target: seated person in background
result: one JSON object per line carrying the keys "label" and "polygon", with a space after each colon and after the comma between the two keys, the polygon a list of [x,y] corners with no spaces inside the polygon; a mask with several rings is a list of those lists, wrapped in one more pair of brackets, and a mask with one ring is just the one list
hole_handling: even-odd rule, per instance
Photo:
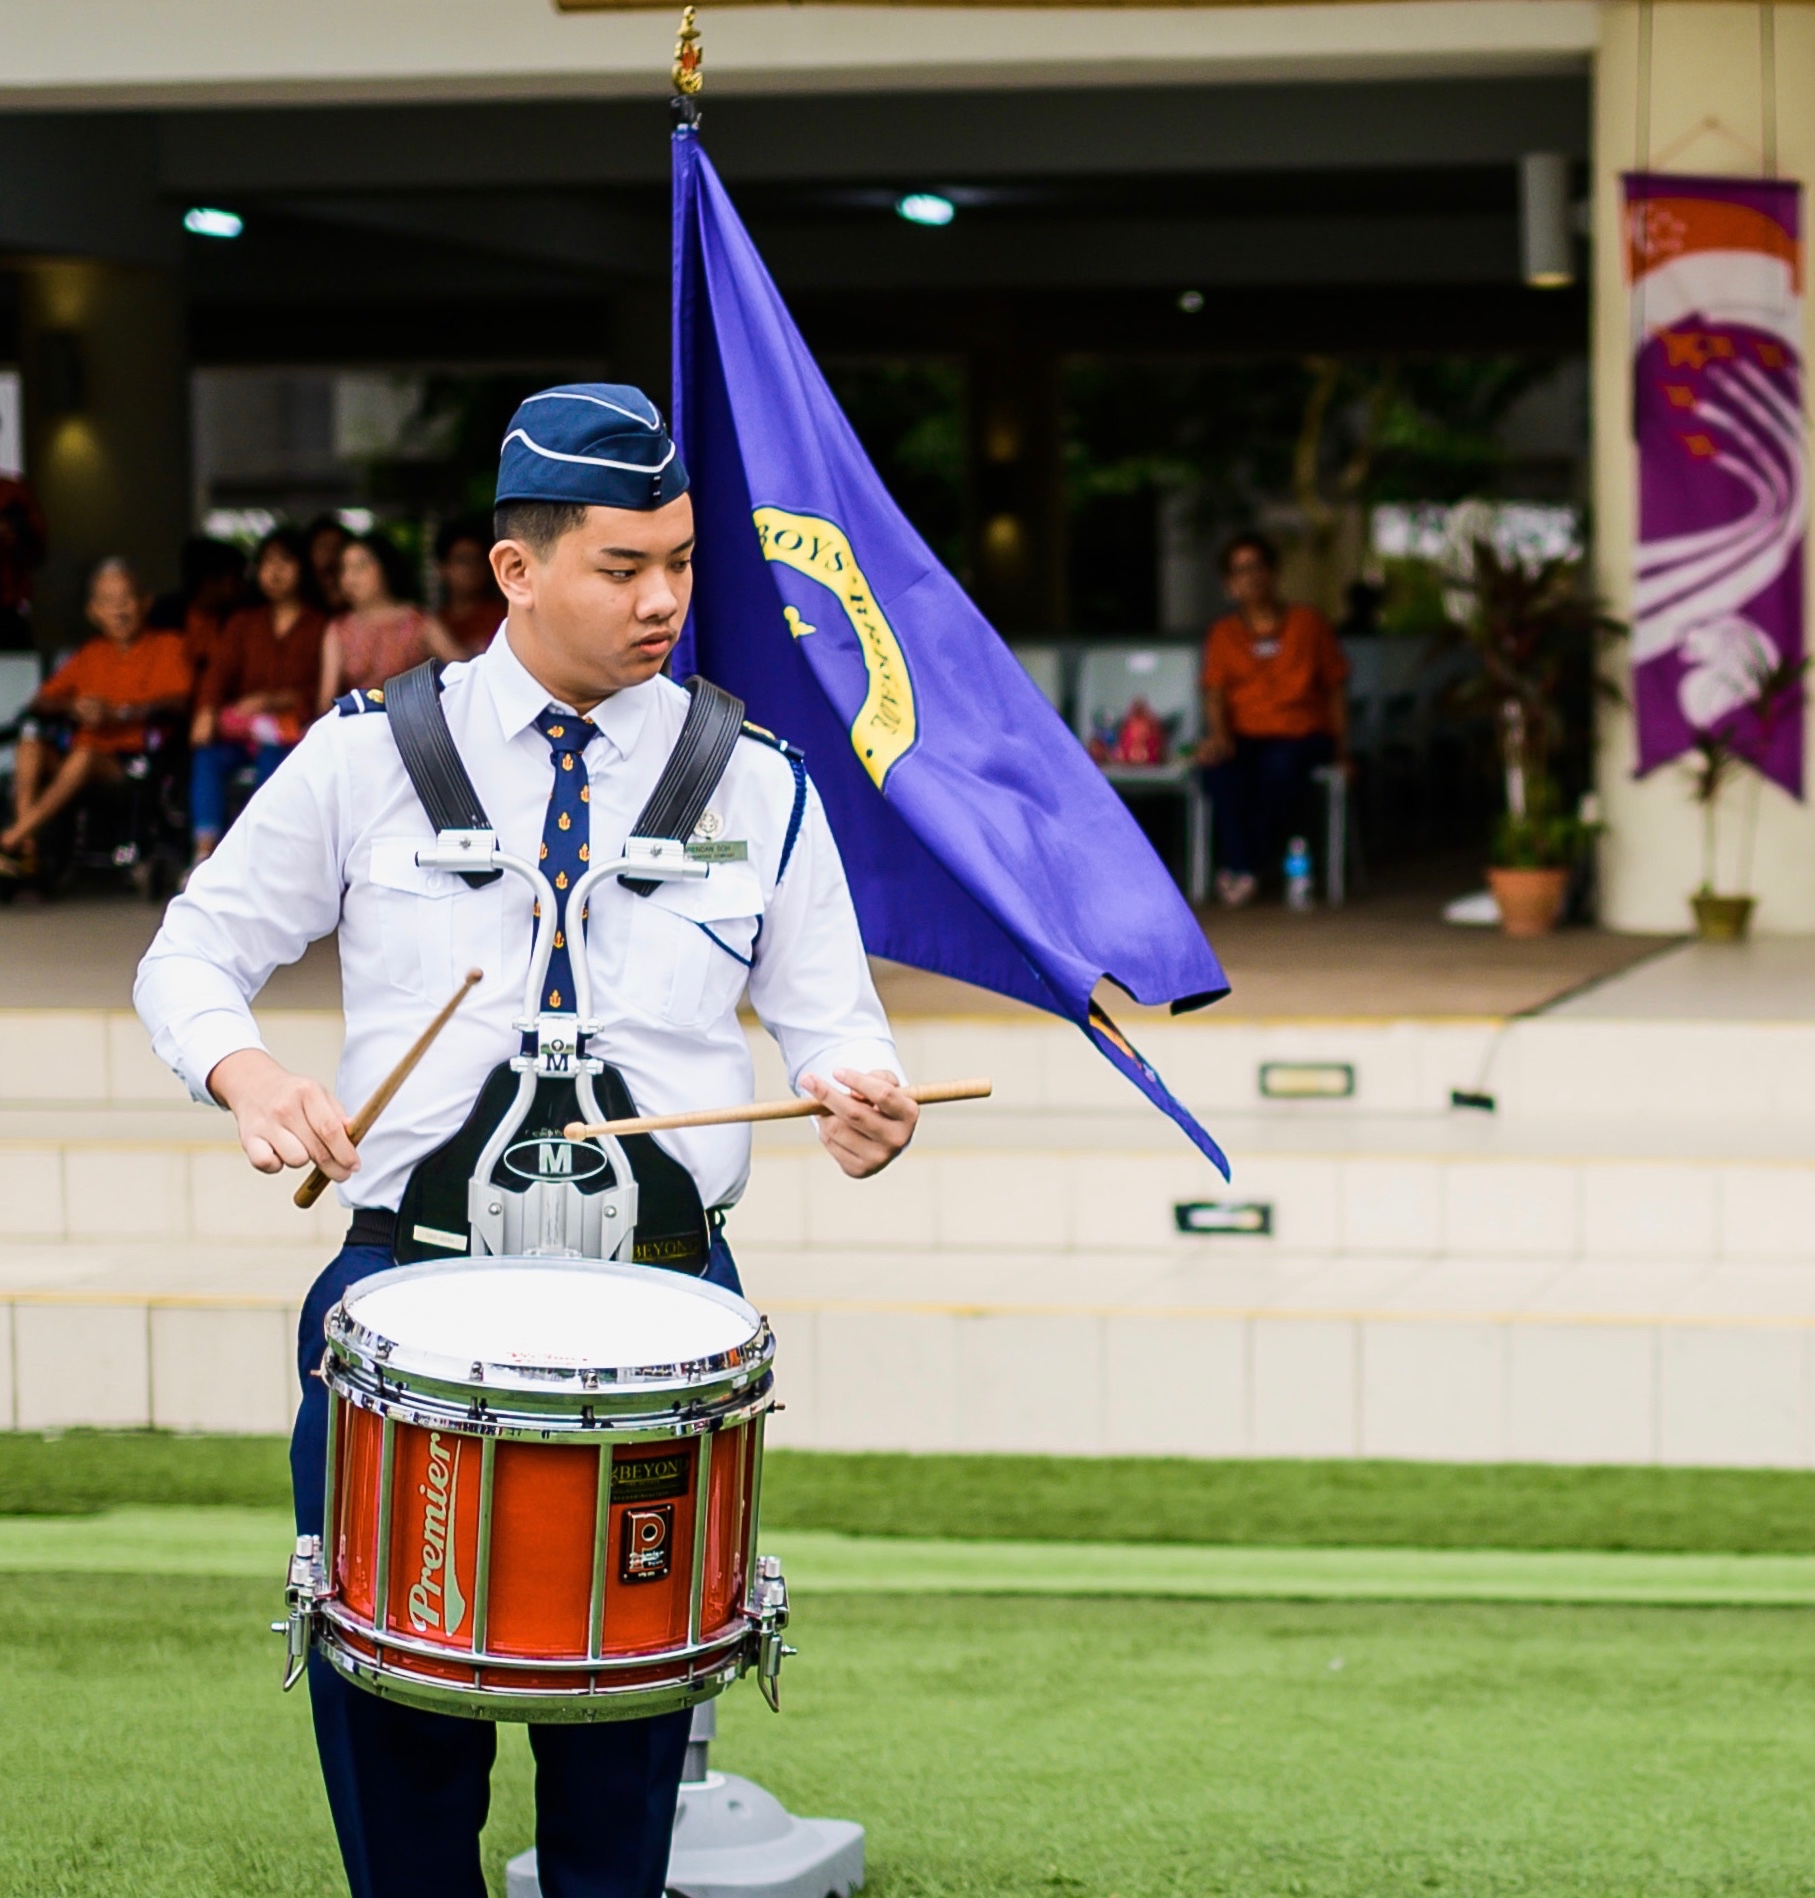
{"label": "seated person in background", "polygon": [[1239,609],[1212,625],[1206,643],[1202,677],[1204,732],[1196,757],[1205,767],[1220,866],[1215,885],[1222,901],[1236,907],[1253,900],[1261,873],[1279,867],[1288,837],[1302,825],[1312,773],[1319,765],[1348,764],[1347,662],[1326,618],[1312,607],[1288,604],[1278,594],[1278,553],[1264,536],[1245,532],[1225,548],[1221,568],[1225,591]]}
{"label": "seated person in background", "polygon": [[443,525],[436,536],[435,553],[442,590],[439,617],[466,658],[476,657],[488,647],[504,618],[505,604],[495,584],[489,557],[493,539],[490,520],[475,516],[452,520]]}
{"label": "seated person in background", "polygon": [[237,612],[228,622],[215,658],[200,682],[191,730],[191,818],[197,862],[211,854],[225,828],[227,788],[234,774],[251,761],[256,785],[263,785],[315,716],[327,619],[316,595],[306,540],[297,531],[285,528],[268,532],[255,551],[251,567],[261,604]]}
{"label": "seated person in background", "polygon": [[220,646],[228,620],[243,602],[247,563],[240,549],[226,542],[201,535],[186,537],[179,556],[180,586],[176,593],[155,600],[146,618],[149,630],[173,629],[182,633],[195,691],[199,693]]}
{"label": "seated person in background", "polygon": [[98,633],[69,658],[36,695],[27,714],[65,716],[75,726],[66,751],[44,735],[29,731],[20,738],[15,765],[13,822],[0,833],[0,874],[16,876],[30,869],[35,834],[90,785],[119,781],[122,756],[146,749],[149,721],[182,716],[189,703],[191,676],[180,633],[145,629],[147,600],[132,567],[117,556],[103,561],[92,571],[85,614]]}
{"label": "seated person in background", "polygon": [[348,609],[330,622],[323,643],[317,710],[327,712],[336,697],[349,690],[371,688],[433,656],[452,662],[466,658],[442,624],[408,599],[414,588],[410,565],[400,549],[385,534],[375,531],[349,541],[342,554],[339,581]]}
{"label": "seated person in background", "polygon": [[340,562],[351,535],[335,514],[325,513],[318,516],[303,530],[315,579],[315,589],[330,616],[345,612],[347,604],[340,590]]}

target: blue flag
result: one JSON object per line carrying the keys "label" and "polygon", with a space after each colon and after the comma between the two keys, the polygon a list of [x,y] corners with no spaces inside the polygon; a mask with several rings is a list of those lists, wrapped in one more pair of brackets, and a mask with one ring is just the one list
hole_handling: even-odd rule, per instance
{"label": "blue flag", "polygon": [[674,434],[691,479],[699,541],[692,612],[673,662],[677,678],[697,670],[744,700],[753,719],[803,747],[843,857],[866,945],[875,954],[1000,992],[1070,1020],[1228,1176],[1223,1153],[1091,998],[1104,975],[1146,1005],[1199,1006],[1227,992],[1228,982],[1197,921],[1125,806],[1012,654],[894,504],[834,399],[692,129],[674,133]]}

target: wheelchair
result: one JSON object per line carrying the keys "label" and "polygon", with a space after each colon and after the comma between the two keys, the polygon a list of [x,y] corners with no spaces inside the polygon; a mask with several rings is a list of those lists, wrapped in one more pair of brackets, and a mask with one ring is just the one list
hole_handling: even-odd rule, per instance
{"label": "wheelchair", "polygon": [[[92,786],[37,832],[36,867],[24,877],[0,879],[0,903],[10,902],[23,887],[51,896],[66,892],[81,880],[97,876],[125,882],[154,903],[162,903],[175,890],[189,857],[188,791],[189,763],[186,721],[167,721],[150,725],[144,749],[120,755],[121,775],[116,782]],[[6,755],[0,770],[0,797],[11,810],[12,753],[17,739],[30,734],[64,750],[74,734],[74,724],[53,715],[40,714],[0,730],[0,744]]]}

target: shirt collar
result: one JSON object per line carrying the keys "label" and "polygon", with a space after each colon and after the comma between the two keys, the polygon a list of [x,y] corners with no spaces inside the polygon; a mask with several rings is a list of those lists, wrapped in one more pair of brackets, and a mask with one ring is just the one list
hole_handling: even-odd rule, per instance
{"label": "shirt collar", "polygon": [[[511,646],[507,627],[503,629],[477,661],[491,690],[504,737],[509,740],[530,727],[545,708],[557,703],[524,666]],[[624,689],[594,707],[587,717],[609,744],[627,759],[633,752],[659,684],[655,677],[638,686]]]}

